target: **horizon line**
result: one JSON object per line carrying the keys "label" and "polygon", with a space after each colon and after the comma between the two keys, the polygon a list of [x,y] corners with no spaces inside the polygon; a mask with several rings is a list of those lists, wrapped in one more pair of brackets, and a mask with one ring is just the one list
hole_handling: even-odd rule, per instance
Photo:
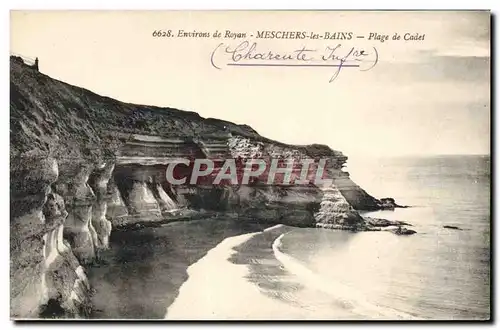
{"label": "horizon line", "polygon": [[372,154],[354,153],[347,154],[347,152],[346,155],[348,158],[355,157],[378,158],[384,158],[407,157],[445,157],[468,156],[487,156],[491,157],[491,153],[464,153],[442,154],[444,153],[438,154],[394,154],[376,155]]}

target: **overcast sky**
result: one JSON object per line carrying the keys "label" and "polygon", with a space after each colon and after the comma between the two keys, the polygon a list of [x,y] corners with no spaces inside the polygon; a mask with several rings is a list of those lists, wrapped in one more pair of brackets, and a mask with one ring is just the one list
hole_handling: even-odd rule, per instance
{"label": "overcast sky", "polygon": [[[486,12],[200,12],[50,12],[12,12],[11,17],[11,51],[30,57],[39,56],[41,72],[55,78],[122,101],[171,107],[198,112],[202,117],[213,117],[250,125],[262,135],[285,142],[298,144],[321,143],[351,155],[489,154],[490,129],[490,15]],[[210,55],[219,43],[235,46],[242,40],[154,38],[152,32],[159,29],[211,32],[215,30],[254,33],[259,30],[334,32],[352,32],[356,35],[410,33],[426,34],[424,41],[372,41],[355,38],[349,41],[301,40],[248,40],[258,42],[259,49],[280,52],[292,51],[303,46],[318,49],[341,42],[343,47],[364,47],[368,50],[377,49],[380,61],[372,70],[361,72],[354,68],[344,68],[333,83],[329,83],[333,68],[228,67],[218,70],[210,66]]]}

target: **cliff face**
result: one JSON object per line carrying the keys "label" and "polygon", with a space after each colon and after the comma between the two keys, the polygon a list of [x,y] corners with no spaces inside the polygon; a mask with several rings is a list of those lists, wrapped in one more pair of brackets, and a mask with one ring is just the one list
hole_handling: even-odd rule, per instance
{"label": "cliff face", "polygon": [[[11,265],[11,313],[13,317],[29,318],[41,315],[74,317],[84,314],[89,305],[89,289],[84,270],[75,256],[78,246],[74,250],[64,238],[63,232],[72,226],[67,225],[68,213],[66,209],[64,198],[53,190],[52,185],[59,180],[59,168],[55,159],[39,155],[33,152],[11,160],[11,222]],[[55,304],[60,308],[55,310],[51,307]]]}
{"label": "cliff face", "polygon": [[[381,208],[381,203],[352,182],[342,168],[347,159],[342,153],[323,145],[298,146],[288,145],[262,137],[250,127],[216,119],[205,119],[195,113],[173,109],[123,103],[53,79],[18,61],[11,60],[10,86],[11,90],[10,120],[11,158],[11,316],[17,317],[58,316],[67,317],[84,316],[88,308],[88,285],[83,267],[94,262],[102,250],[107,248],[112,227],[140,222],[174,220],[182,210],[229,212],[242,221],[254,221],[304,226],[359,228],[365,223],[356,210]],[[324,173],[334,181],[330,186],[306,185],[269,185],[257,180],[249,185],[171,185],[165,177],[166,167],[180,158],[241,159],[314,159],[316,168],[319,158],[329,159]],[[190,169],[187,165],[183,170],[189,173]]]}

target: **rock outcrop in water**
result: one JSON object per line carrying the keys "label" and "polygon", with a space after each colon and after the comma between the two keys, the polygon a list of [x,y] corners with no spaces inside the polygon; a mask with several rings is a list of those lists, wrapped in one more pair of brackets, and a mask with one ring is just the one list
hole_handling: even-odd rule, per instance
{"label": "rock outcrop in water", "polygon": [[319,212],[315,214],[316,222],[317,227],[332,229],[355,230],[359,229],[364,223],[364,219],[359,215],[335,186],[324,189],[324,193]]}
{"label": "rock outcrop in water", "polygon": [[403,227],[402,227],[398,226],[400,227],[388,229],[388,231],[390,231],[397,235],[412,235],[416,233],[416,231]]}
{"label": "rock outcrop in water", "polygon": [[458,230],[462,230],[460,227],[448,225],[444,225],[443,228],[448,229]]}
{"label": "rock outcrop in water", "polygon": [[[255,221],[300,226],[364,230],[370,227],[356,210],[379,210],[390,204],[371,196],[353,182],[342,169],[348,157],[323,145],[294,146],[267,139],[248,126],[215,119],[203,119],[197,113],[168,108],[123,103],[53,79],[14,58],[11,62],[10,142],[11,254],[11,317],[78,317],[87,314],[89,289],[84,267],[92,264],[109,244],[109,236],[114,227],[175,220],[177,210],[189,210],[199,215],[205,212],[228,212],[240,221]],[[319,159],[328,159],[325,173],[333,182],[330,186],[269,184],[257,180],[248,185],[171,185],[165,176],[167,166],[181,158],[240,159],[313,159],[316,167]],[[193,168],[178,165],[188,175]]]}

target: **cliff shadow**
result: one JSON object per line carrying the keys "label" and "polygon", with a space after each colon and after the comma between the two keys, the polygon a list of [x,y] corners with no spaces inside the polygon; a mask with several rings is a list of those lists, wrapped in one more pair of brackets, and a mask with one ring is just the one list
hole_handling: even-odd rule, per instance
{"label": "cliff shadow", "polygon": [[95,290],[92,298],[93,310],[91,317],[95,319],[110,318],[164,319],[167,308],[175,299],[182,284],[188,279],[187,268],[201,258],[211,249],[228,237],[259,231],[269,226],[256,224],[241,223],[221,218],[169,223],[160,227],[152,227],[129,231],[113,231],[110,240],[110,249],[101,254],[99,264],[89,270],[89,280],[91,285]]}

